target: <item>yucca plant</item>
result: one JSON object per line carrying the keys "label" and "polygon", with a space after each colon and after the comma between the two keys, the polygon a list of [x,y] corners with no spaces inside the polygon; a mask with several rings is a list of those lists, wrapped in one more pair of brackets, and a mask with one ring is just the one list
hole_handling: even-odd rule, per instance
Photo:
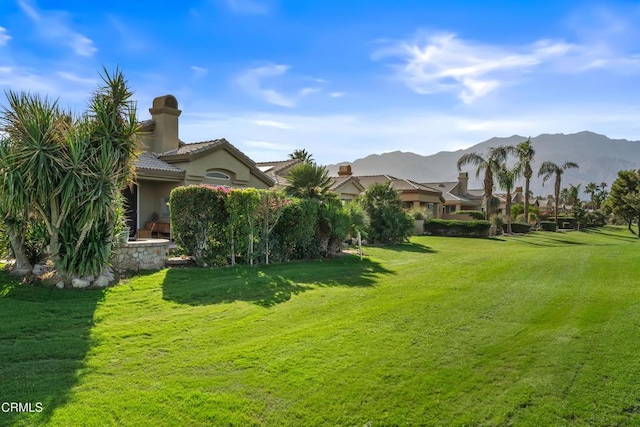
{"label": "yucca plant", "polygon": [[57,102],[28,93],[7,92],[9,107],[3,109],[0,120],[8,138],[2,150],[3,165],[13,171],[3,181],[2,203],[9,216],[25,210],[33,210],[45,223],[49,237],[53,260],[60,275],[68,277],[99,274],[110,261],[114,229],[120,220],[122,199],[119,194],[134,177],[134,162],[138,153],[136,109],[123,73],[118,69],[111,75],[104,69],[103,82],[91,99],[89,112],[78,118],[60,109]]}

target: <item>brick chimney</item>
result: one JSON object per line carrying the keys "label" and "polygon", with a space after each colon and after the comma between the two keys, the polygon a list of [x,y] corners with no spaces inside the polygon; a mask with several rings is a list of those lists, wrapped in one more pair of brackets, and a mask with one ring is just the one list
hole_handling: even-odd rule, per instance
{"label": "brick chimney", "polygon": [[148,109],[155,125],[153,132],[150,151],[160,153],[179,148],[178,125],[178,119],[182,111],[178,109],[178,103],[175,97],[171,95],[154,98],[152,108]]}
{"label": "brick chimney", "polygon": [[343,177],[353,176],[352,175],[351,165],[341,165],[343,166],[339,166],[338,176]]}

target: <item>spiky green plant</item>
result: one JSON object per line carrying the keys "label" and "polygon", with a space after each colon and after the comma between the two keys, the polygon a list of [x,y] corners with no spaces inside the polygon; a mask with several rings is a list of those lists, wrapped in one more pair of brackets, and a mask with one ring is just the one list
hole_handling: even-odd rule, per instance
{"label": "spiky green plant", "polygon": [[294,166],[289,171],[287,176],[288,182],[286,189],[287,194],[303,198],[308,198],[323,199],[330,190],[331,184],[331,179],[328,175],[328,171],[324,166],[320,166],[310,162],[305,162]]}
{"label": "spiky green plant", "polygon": [[[0,122],[7,135],[6,154],[2,156],[15,174],[2,187],[10,192],[3,194],[3,203],[9,213],[32,209],[44,222],[49,235],[52,257],[60,275],[69,277],[98,274],[110,261],[114,229],[120,218],[122,200],[120,193],[134,177],[134,162],[138,152],[136,111],[131,92],[122,72],[116,69],[113,75],[104,70],[103,83],[92,96],[87,113],[77,118],[59,108],[57,102],[29,93],[7,92],[8,106],[1,111]],[[15,181],[15,176],[21,178],[20,186]]]}

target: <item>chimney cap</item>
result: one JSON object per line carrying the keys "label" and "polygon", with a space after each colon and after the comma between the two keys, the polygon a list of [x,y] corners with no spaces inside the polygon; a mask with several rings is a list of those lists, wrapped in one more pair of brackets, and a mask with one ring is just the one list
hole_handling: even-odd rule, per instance
{"label": "chimney cap", "polygon": [[340,167],[339,165],[338,176],[351,176],[352,174],[351,165],[341,165]]}

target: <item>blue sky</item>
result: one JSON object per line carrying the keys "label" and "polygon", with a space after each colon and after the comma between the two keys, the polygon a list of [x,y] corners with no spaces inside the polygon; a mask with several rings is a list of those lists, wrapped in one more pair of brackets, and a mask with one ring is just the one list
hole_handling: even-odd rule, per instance
{"label": "blue sky", "polygon": [[98,70],[120,66],[133,87],[141,119],[148,119],[152,98],[169,93],[177,97],[182,111],[179,136],[188,143],[224,137],[256,161],[283,159],[296,148],[306,148],[322,164],[351,161],[369,154],[401,150],[425,155],[464,148],[494,136],[531,135],[589,130],[613,137],[640,141],[640,1],[517,1],[321,0],[208,0],[171,2],[114,0],[108,2],[43,0],[3,0],[0,4],[0,89],[36,91],[58,99],[62,105],[80,113],[99,81]]}

